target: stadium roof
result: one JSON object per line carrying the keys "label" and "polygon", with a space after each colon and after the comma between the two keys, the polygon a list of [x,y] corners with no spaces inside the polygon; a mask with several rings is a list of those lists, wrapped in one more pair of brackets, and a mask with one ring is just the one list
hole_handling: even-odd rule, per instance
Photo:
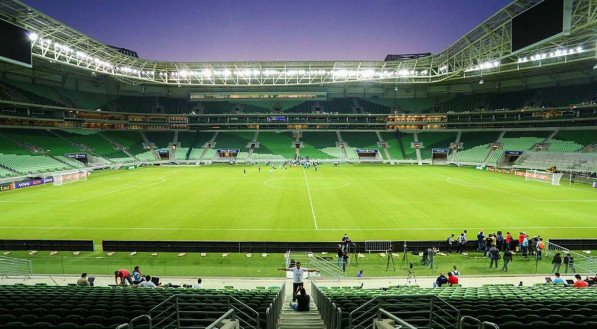
{"label": "stadium roof", "polygon": [[384,84],[427,84],[473,77],[506,76],[520,77],[535,72],[538,67],[548,75],[550,70],[561,71],[563,67],[578,69],[592,68],[595,61],[597,9],[594,0],[572,0],[571,34],[548,41],[518,54],[511,53],[511,18],[538,3],[540,0],[517,0],[502,9],[462,37],[446,49],[436,54],[419,58],[394,61],[366,61],[252,62],[169,62],[146,60],[124,55],[110,47],[16,0],[5,0],[0,3],[0,17],[27,29],[32,33],[34,62],[45,66],[59,65],[89,71],[96,75],[108,76],[128,84],[222,87],[309,86],[363,82],[372,82]]}

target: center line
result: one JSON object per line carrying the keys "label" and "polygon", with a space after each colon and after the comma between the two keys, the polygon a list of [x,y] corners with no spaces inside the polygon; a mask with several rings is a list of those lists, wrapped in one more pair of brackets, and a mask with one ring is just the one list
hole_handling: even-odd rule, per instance
{"label": "center line", "polygon": [[312,215],[315,227],[315,230],[318,230],[318,227],[314,210],[310,189],[308,181],[304,167],[303,168],[303,172],[305,180],[307,190],[310,204],[311,208]]}

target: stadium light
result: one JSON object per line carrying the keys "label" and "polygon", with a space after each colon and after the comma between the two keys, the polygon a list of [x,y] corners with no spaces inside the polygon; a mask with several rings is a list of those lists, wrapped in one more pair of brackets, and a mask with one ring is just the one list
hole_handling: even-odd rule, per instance
{"label": "stadium light", "polygon": [[34,32],[30,32],[28,35],[28,39],[33,42],[36,42],[34,41],[38,40],[39,36],[38,34]]}

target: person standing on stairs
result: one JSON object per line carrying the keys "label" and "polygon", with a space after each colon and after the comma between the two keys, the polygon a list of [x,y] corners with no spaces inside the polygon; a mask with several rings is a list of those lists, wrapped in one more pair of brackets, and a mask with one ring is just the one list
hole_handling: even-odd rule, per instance
{"label": "person standing on stairs", "polygon": [[296,301],[296,295],[299,287],[303,287],[303,274],[306,272],[319,272],[318,270],[312,269],[306,269],[301,267],[301,263],[297,261],[295,267],[289,268],[278,268],[279,271],[292,271],[293,275],[293,297],[292,301]]}

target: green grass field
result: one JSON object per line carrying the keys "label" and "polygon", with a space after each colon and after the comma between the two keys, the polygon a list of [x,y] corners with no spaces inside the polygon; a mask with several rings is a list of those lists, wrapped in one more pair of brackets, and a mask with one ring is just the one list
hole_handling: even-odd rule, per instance
{"label": "green grass field", "polygon": [[264,166],[260,173],[257,166],[212,165],[199,167],[157,167],[126,171],[94,172],[87,182],[78,182],[59,187],[47,186],[4,192],[0,196],[0,239],[91,239],[98,243],[102,240],[220,240],[257,241],[338,241],[345,232],[355,241],[387,239],[425,240],[429,239],[444,240],[449,233],[458,233],[465,229],[474,234],[480,229],[487,231],[501,230],[516,233],[522,230],[548,238],[594,238],[597,234],[597,190],[583,185],[563,185],[558,187],[536,182],[525,182],[523,178],[465,168],[395,165],[348,165],[337,167],[322,164],[318,171],[299,168],[277,169],[272,173]]}

